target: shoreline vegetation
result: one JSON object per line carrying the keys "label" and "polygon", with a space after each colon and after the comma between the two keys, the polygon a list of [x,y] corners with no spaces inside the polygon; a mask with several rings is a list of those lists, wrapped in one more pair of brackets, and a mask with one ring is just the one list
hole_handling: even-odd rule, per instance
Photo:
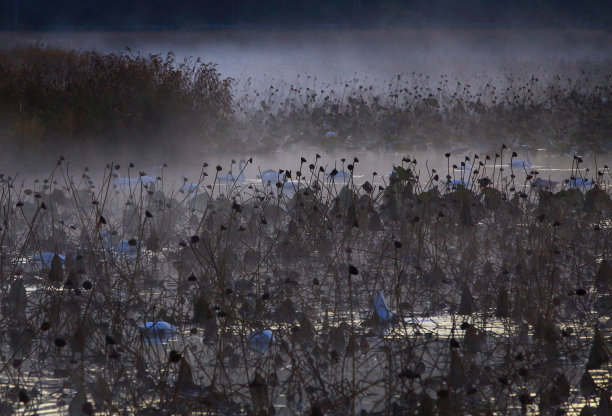
{"label": "shoreline vegetation", "polygon": [[126,140],[133,149],[160,146],[164,149],[171,148],[178,137],[197,135],[204,138],[214,131],[218,122],[228,118],[232,111],[231,79],[221,79],[213,64],[203,63],[198,60],[177,62],[171,53],[164,57],[157,55],[143,56],[129,52],[103,55],[92,51],[67,50],[51,47],[33,46],[0,51],[0,112],[3,116],[2,133],[6,142],[12,143],[15,149],[26,154],[30,152],[42,154],[56,150],[82,147],[86,153],[97,148],[115,148],[121,150]]}
{"label": "shoreline vegetation", "polygon": [[[177,143],[191,143],[210,152],[233,154],[238,150],[244,153],[260,154],[291,145],[316,145],[323,151],[341,147],[366,150],[410,151],[416,146],[465,145],[475,141],[489,144],[520,142],[558,152],[609,153],[612,134],[612,63],[604,58],[574,62],[580,76],[571,78],[559,74],[540,81],[537,75],[505,73],[503,86],[485,80],[477,86],[443,76],[437,81],[421,74],[398,74],[382,88],[353,80],[334,85],[298,85],[272,86],[268,89],[239,89],[235,80],[221,76],[214,63],[206,63],[196,58],[176,59],[172,52],[165,55],[144,55],[127,49],[117,53],[99,53],[92,50],[75,50],[37,44],[0,50],[0,137],[5,147],[28,162],[36,159],[35,155],[48,155],[51,160],[64,153],[73,158],[103,150],[116,149],[118,153],[133,150],[144,156],[179,155],[183,151]],[[10,157],[5,152],[1,160],[10,164]]]}

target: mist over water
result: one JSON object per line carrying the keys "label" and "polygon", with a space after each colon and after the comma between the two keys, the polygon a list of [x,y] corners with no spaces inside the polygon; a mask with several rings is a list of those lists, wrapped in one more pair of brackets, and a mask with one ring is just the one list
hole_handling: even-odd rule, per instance
{"label": "mist over water", "polygon": [[206,62],[214,62],[223,76],[236,79],[237,91],[248,84],[250,89],[262,90],[272,86],[278,88],[299,83],[312,88],[315,77],[320,85],[341,85],[355,79],[384,91],[397,75],[405,74],[428,77],[434,84],[441,75],[474,85],[492,80],[500,82],[509,75],[528,77],[535,76],[546,82],[556,76],[569,77],[576,76],[590,65],[599,66],[609,64],[611,57],[612,34],[608,33],[570,30],[456,30],[403,29],[399,30],[294,31],[228,31],[196,33],[57,33],[38,33],[19,35],[2,35],[4,47],[35,43],[84,50],[92,49],[105,53],[117,53],[129,48],[134,52],[158,54],[174,53],[178,58],[200,58]]}
{"label": "mist over water", "polygon": [[[0,401],[0,413],[81,414],[103,413],[236,414],[519,414],[575,414],[588,411],[597,393],[601,415],[610,409],[610,335],[612,307],[612,253],[611,144],[612,34],[603,31],[432,30],[296,31],[225,31],[201,33],[106,33],[0,34],[3,48],[34,44],[126,55],[104,67],[122,88],[102,87],[125,100],[103,100],[88,113],[90,131],[104,108],[119,103],[108,124],[128,120],[126,129],[108,126],[107,138],[43,135],[42,131],[58,119],[82,127],[69,117],[40,121],[39,107],[19,120],[25,132],[21,150],[0,155],[0,206],[4,221],[0,230],[1,350],[6,358],[0,386],[8,395]],[[155,95],[170,75],[182,81],[175,90],[214,113],[216,107],[168,66],[199,60],[215,63],[222,77],[233,78],[233,114],[207,118],[194,110],[194,120],[164,102],[173,93]],[[78,71],[94,62],[62,51],[33,48],[31,54],[94,81]],[[122,95],[126,90],[177,119],[166,125],[144,110],[131,126],[128,113],[143,110]],[[291,172],[289,183],[265,183],[257,176],[268,169]],[[131,59],[136,54],[174,54],[175,62]],[[204,130],[209,122],[211,131],[176,130],[184,120]],[[122,83],[119,76],[136,79],[137,83]],[[47,147],[49,137],[57,139],[57,147]],[[46,152],[27,152],[27,144]],[[44,73],[41,91],[50,83]],[[117,131],[134,133],[111,137]]]}
{"label": "mist over water", "polygon": [[[275,105],[270,111],[280,110],[284,100],[291,99],[299,88],[300,93],[333,94],[336,99],[344,101],[350,90],[366,91],[371,96],[379,96],[383,105],[393,89],[418,87],[435,93],[440,86],[454,92],[467,85],[474,96],[485,101],[492,88],[502,91],[512,84],[524,84],[537,77],[541,89],[550,83],[582,79],[581,88],[603,84],[612,64],[612,34],[604,32],[569,30],[467,30],[404,29],[400,30],[227,31],[196,33],[59,33],[1,34],[3,47],[37,44],[105,53],[140,53],[144,55],[173,53],[180,63],[183,59],[215,63],[222,77],[232,77],[235,106],[242,105],[234,115],[239,118],[259,107],[259,101],[273,98]],[[108,149],[108,154],[96,153],[91,161],[79,154],[80,162],[91,164],[100,161],[142,162],[145,166],[165,162],[179,170],[197,172],[203,161],[228,165],[232,157],[238,159],[253,155],[225,152],[223,143],[213,152],[194,142],[172,143],[181,155],[177,160],[165,160],[166,154],[153,148],[130,148],[130,138],[126,137],[122,148]],[[361,159],[389,162],[396,152],[383,146],[375,149],[358,143],[346,150],[339,146],[321,146],[322,140],[306,136],[302,143],[277,146],[272,153],[258,154],[253,167],[279,168],[289,167],[300,159],[298,154],[326,153],[330,158],[353,157],[359,151]],[[438,149],[425,139],[416,146],[407,148],[423,161],[455,149],[449,148]],[[493,152],[501,142],[492,147],[476,138],[463,153]],[[72,154],[72,149],[58,149],[58,154]],[[253,144],[262,138],[255,136],[245,140]],[[373,163],[369,171],[385,169]],[[48,164],[52,164],[57,155],[49,155]],[[227,137],[230,144],[241,137]],[[516,145],[528,145],[517,138]]]}

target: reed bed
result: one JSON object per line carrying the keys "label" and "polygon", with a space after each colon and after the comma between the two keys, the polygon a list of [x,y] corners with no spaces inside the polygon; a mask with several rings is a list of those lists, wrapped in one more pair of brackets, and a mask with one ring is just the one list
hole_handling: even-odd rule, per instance
{"label": "reed bed", "polygon": [[[588,170],[576,155],[569,179],[557,185],[542,183],[538,171],[509,167],[516,156],[503,146],[496,153],[476,155],[463,161],[460,177],[448,162],[447,171],[424,170],[414,155],[402,158],[388,175],[361,171],[359,159],[340,160],[337,168],[326,170],[319,155],[301,157],[293,170],[278,172],[278,180],[261,181],[233,172],[236,179],[220,183],[228,168],[203,163],[198,181],[183,180],[179,189],[172,189],[165,165],[155,175],[132,166],[109,165],[98,179],[87,169],[77,172],[61,157],[49,175],[26,185],[1,174],[1,333],[0,408],[2,414],[233,414],[389,415],[394,414],[610,414],[610,315],[612,311],[612,207],[609,166]],[[151,327],[165,323],[169,329],[151,333]]]}
{"label": "reed bed", "polygon": [[231,79],[221,79],[213,63],[204,63],[197,59],[177,62],[173,54],[143,56],[126,49],[123,53],[103,54],[92,51],[80,51],[36,45],[0,51],[0,110],[3,120],[0,130],[4,143],[12,145],[26,154],[57,153],[57,149],[76,149],[71,153],[85,154],[93,149],[100,150],[110,147],[118,153],[125,149],[146,149],[152,146],[168,151],[176,139],[197,136],[203,145],[216,126],[232,113]]}

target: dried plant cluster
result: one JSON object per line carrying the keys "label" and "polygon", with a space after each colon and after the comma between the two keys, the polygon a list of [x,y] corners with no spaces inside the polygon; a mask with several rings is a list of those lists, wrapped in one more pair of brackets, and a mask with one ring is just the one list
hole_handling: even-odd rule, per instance
{"label": "dried plant cluster", "polygon": [[248,89],[242,97],[236,97],[244,132],[240,136],[246,145],[258,144],[254,150],[270,150],[286,144],[312,143],[330,151],[342,146],[356,149],[402,151],[427,144],[442,148],[451,145],[469,145],[475,142],[492,145],[501,141],[512,142],[519,138],[522,142],[560,152],[575,150],[609,151],[612,128],[612,78],[606,61],[595,69],[592,62],[575,62],[577,68],[584,68],[577,79],[558,76],[548,81],[540,81],[537,76],[508,72],[501,75],[500,79],[480,79],[477,86],[443,75],[438,80],[416,73],[398,75],[381,90],[374,80],[353,80],[343,83],[340,89],[310,76],[298,77],[294,85],[271,85],[268,90]]}
{"label": "dried plant cluster", "polygon": [[[519,172],[507,164],[515,158],[503,146],[498,154],[471,158],[473,168],[456,178],[451,170],[418,175],[417,160],[406,156],[389,177],[360,171],[359,160],[342,160],[342,170],[325,171],[318,155],[266,183],[241,179],[242,171],[222,185],[223,167],[203,165],[198,183],[187,183],[179,190],[167,189],[164,167],[156,177],[127,166],[109,165],[99,182],[86,169],[75,176],[64,159],[46,178],[28,187],[3,174],[1,178],[0,283],[2,291],[0,413],[8,415],[62,410],[71,414],[329,414],[501,414],[578,412],[611,414],[610,349],[612,301],[612,202],[609,191],[610,169],[599,167],[595,179],[587,182],[580,158],[575,157],[571,178],[555,187],[542,181],[537,171]],[[357,173],[366,177],[356,184]]]}
{"label": "dried plant cluster", "polygon": [[91,51],[77,51],[51,47],[32,46],[0,51],[0,113],[3,121],[0,132],[5,143],[12,142],[18,148],[27,152],[54,151],[59,148],[77,148],[84,153],[91,147],[102,149],[111,147],[119,151],[127,144],[132,149],[164,145],[170,149],[175,138],[196,137],[204,143],[217,124],[232,112],[231,80],[221,78],[214,65],[197,60],[177,62],[171,52],[166,56],[132,54],[130,50],[116,54],[101,54]]}

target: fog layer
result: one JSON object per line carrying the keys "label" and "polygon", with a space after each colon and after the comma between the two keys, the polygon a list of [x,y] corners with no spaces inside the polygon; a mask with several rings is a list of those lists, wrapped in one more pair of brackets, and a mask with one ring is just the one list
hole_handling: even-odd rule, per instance
{"label": "fog layer", "polygon": [[[246,111],[237,105],[250,101],[253,106],[258,106],[258,101],[272,95],[278,96],[277,104],[290,97],[293,91],[323,93],[333,92],[340,98],[347,89],[365,89],[384,100],[401,83],[434,92],[440,85],[452,92],[468,85],[472,99],[478,100],[484,90],[494,88],[501,92],[510,85],[528,83],[530,79],[538,79],[541,85],[582,79],[581,87],[587,88],[609,83],[608,76],[612,61],[612,34],[603,32],[537,30],[375,30],[361,31],[227,31],[196,33],[63,33],[1,34],[0,39],[5,48],[22,45],[40,44],[82,50],[95,50],[102,53],[174,54],[179,62],[185,59],[215,63],[222,76],[234,79],[233,88],[237,118]],[[199,163],[204,155],[209,160],[239,158],[250,154],[223,154],[223,144],[215,148],[213,155],[207,149],[197,148],[197,143],[179,143],[174,146],[192,159],[189,163]],[[128,138],[118,155],[111,149],[105,154],[95,154],[96,160],[136,160],[145,156],[143,149],[130,149]],[[282,161],[295,154],[295,145],[285,149],[281,142],[275,150]],[[317,143],[306,137],[300,146],[313,154],[317,150]],[[246,139],[247,143],[254,143],[262,138],[254,136]],[[344,149],[331,147],[335,155],[342,154]],[[473,150],[491,150],[478,144]],[[153,152],[153,158],[161,159],[165,155]],[[235,135],[227,141],[243,140]]]}

